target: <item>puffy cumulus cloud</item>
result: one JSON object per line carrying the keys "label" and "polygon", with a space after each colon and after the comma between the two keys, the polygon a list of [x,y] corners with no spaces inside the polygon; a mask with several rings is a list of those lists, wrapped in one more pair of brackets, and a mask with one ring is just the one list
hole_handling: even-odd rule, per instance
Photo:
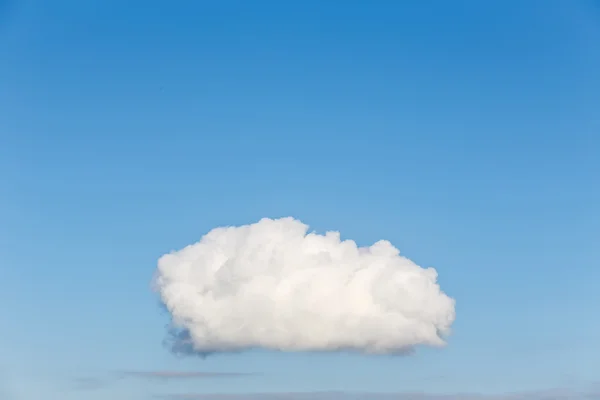
{"label": "puffy cumulus cloud", "polygon": [[154,284],[164,305],[170,314],[174,328],[171,345],[174,350],[204,354],[214,352],[241,351],[252,348],[259,348],[286,351],[331,351],[342,350],[384,354],[406,352],[418,345],[443,346],[455,317],[455,301],[440,290],[435,269],[422,268],[403,256],[390,242],[382,240],[369,247],[360,247],[352,240],[341,240],[339,232],[308,233],[308,226],[293,218],[271,219],[265,218],[256,223],[237,227],[221,227],[210,230],[199,242],[160,257]]}

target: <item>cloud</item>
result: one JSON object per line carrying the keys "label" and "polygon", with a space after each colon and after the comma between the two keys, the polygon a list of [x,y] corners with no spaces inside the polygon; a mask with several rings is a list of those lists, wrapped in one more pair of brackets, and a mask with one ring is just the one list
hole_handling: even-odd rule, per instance
{"label": "cloud", "polygon": [[73,380],[73,389],[85,391],[98,390],[114,384],[123,380],[135,378],[156,381],[178,380],[211,379],[238,378],[256,375],[252,373],[228,372],[212,372],[180,371],[164,370],[162,371],[124,371],[111,374],[105,377],[78,377]]}
{"label": "cloud", "polygon": [[89,377],[81,377],[73,379],[73,389],[76,390],[86,391],[91,390],[96,390],[101,389],[110,384],[110,381],[106,379],[102,379]]}
{"label": "cloud", "polygon": [[254,375],[250,373],[224,372],[203,372],[181,371],[129,371],[119,374],[123,377],[134,377],[148,379],[166,380],[167,379],[198,379],[221,378],[229,378],[244,377]]}
{"label": "cloud", "polygon": [[182,394],[160,395],[155,398],[167,400],[288,400],[412,400],[600,400],[600,393],[594,392],[555,389],[545,391],[499,394],[500,395],[478,394],[439,394],[417,393],[366,393],[332,392],[276,393],[234,394]]}
{"label": "cloud", "polygon": [[293,218],[265,219],[251,225],[215,228],[198,242],[159,258],[154,284],[172,319],[169,346],[174,352],[209,354],[213,352],[240,351],[256,348],[290,351],[331,351],[342,350],[384,354],[408,352],[416,345],[443,346],[455,317],[454,301],[440,290],[435,269],[420,267],[405,257],[389,242],[382,240],[369,247],[359,247],[351,240],[341,241],[339,232],[328,232],[324,235],[308,232],[308,226]]}
{"label": "cloud", "polygon": [[360,247],[352,240],[341,241],[339,232],[328,232],[324,235],[308,233],[308,226],[293,218],[265,219],[250,225],[214,228],[198,242],[159,258],[154,284],[172,319],[169,346],[174,352],[207,354],[260,348],[284,351],[354,351],[364,353],[388,354],[409,352],[417,345],[443,346],[455,317],[455,301],[440,290],[435,269],[420,267],[400,254],[390,242],[382,240],[369,247]]}

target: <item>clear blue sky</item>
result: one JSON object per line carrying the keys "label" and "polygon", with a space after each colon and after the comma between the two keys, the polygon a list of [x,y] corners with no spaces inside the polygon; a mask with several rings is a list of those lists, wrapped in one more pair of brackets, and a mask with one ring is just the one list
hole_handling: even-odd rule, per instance
{"label": "clear blue sky", "polygon": [[[0,373],[0,388],[17,399],[135,399],[154,393],[350,390],[363,391],[503,392],[584,385],[600,380],[600,290],[600,187],[600,4],[596,1],[253,1],[0,1]],[[149,286],[159,255],[193,242],[213,227],[289,215],[299,218],[318,231],[334,229],[364,245],[387,238],[413,261],[438,269],[442,289],[457,300],[457,319],[447,349],[419,351],[412,357],[373,357],[337,354],[279,354],[256,352],[199,359],[176,359],[161,346],[166,321]],[[164,382],[125,380],[82,393],[73,390],[75,377],[99,378],[124,370],[178,370],[256,372],[255,377]]]}

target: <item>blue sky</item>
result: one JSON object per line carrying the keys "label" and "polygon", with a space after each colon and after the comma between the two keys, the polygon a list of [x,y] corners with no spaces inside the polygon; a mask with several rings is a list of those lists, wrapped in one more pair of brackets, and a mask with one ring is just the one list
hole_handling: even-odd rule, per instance
{"label": "blue sky", "polygon": [[[596,183],[600,172],[600,3],[591,1],[359,1],[241,1],[50,1],[0,1],[0,265],[2,276],[0,295],[0,389],[17,399],[142,398],[161,393],[246,393],[339,390],[370,392],[500,393],[561,387],[583,388],[600,381],[599,306],[600,192]],[[213,227],[290,215],[302,220],[318,231],[335,230],[365,246],[385,238],[418,264],[437,268],[442,289],[457,300],[457,319],[446,349],[422,349],[409,357],[254,352],[197,359],[176,359],[161,346],[167,321],[150,286],[158,256],[196,241]],[[244,377],[160,380],[127,378],[81,393],[75,379],[105,379],[120,371],[247,371],[258,375]]]}

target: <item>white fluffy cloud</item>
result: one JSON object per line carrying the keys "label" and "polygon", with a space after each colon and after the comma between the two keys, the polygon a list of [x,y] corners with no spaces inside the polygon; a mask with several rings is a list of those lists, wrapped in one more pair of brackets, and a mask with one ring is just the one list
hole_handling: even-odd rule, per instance
{"label": "white fluffy cloud", "polygon": [[308,226],[293,218],[265,219],[251,225],[215,228],[194,244],[159,258],[155,284],[162,301],[171,315],[173,324],[186,334],[179,337],[186,341],[194,352],[237,351],[253,348],[260,348],[287,351],[326,351],[347,350],[368,353],[393,353],[407,351],[418,345],[443,346],[455,317],[455,301],[442,292],[437,282],[437,272],[432,268],[422,268],[403,256],[389,241],[380,241],[369,247],[359,247],[351,240],[341,241],[339,232],[328,232],[324,235],[308,232]]}

